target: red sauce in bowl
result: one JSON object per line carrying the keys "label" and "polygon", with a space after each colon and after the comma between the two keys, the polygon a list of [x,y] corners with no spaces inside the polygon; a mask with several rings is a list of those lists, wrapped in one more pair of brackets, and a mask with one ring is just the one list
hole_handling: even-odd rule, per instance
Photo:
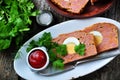
{"label": "red sauce in bowl", "polygon": [[47,58],[45,54],[42,50],[35,50],[31,52],[28,58],[29,64],[34,68],[41,68],[46,64]]}

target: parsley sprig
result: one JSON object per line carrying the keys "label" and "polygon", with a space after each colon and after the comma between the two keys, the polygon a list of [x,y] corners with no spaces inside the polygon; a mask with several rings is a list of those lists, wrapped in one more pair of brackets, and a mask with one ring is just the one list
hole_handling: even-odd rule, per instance
{"label": "parsley sprig", "polygon": [[74,49],[76,53],[77,53],[82,56],[85,54],[85,44],[80,43],[79,45],[76,45]]}
{"label": "parsley sprig", "polygon": [[57,59],[57,60],[53,62],[53,67],[59,69],[57,68],[62,69],[64,68],[63,60],[59,59]]}
{"label": "parsley sprig", "polygon": [[27,26],[29,25],[33,22],[30,20],[30,16],[36,16],[38,13],[37,9],[36,11],[33,10],[34,6],[34,3],[33,5],[32,0],[0,0],[0,50],[3,50],[9,48],[11,44],[12,40],[17,41],[14,43],[18,46],[20,46],[20,44],[23,38],[23,36],[25,32],[30,30],[31,29]]}

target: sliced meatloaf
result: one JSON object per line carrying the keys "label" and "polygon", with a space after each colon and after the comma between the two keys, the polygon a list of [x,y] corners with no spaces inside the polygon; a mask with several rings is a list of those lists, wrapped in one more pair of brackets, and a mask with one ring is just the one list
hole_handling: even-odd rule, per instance
{"label": "sliced meatloaf", "polygon": [[89,34],[82,31],[75,31],[70,33],[64,34],[62,34],[57,37],[53,39],[53,42],[55,42],[59,44],[63,44],[64,40],[68,38],[69,37],[74,37],[78,39],[79,41],[80,42],[84,44],[85,44],[86,48],[85,46],[85,54],[82,56],[80,56],[80,55],[76,53],[72,54],[67,54],[67,55],[62,57],[64,61],[65,64],[71,62],[85,58],[89,58],[88,57],[96,55],[97,53],[96,47],[94,42],[94,38],[92,34]]}
{"label": "sliced meatloaf", "polygon": [[84,9],[86,5],[89,1],[90,0],[50,0],[61,8],[66,10],[72,13],[77,13],[77,14],[82,12],[83,11],[83,7]]}
{"label": "sliced meatloaf", "polygon": [[99,53],[102,52],[116,48],[118,48],[118,30],[117,26],[113,25],[115,24],[107,23],[97,23],[93,25],[84,29],[85,32],[89,33],[93,31],[97,31],[101,33],[103,38],[100,44],[96,45],[97,49],[98,54]]}

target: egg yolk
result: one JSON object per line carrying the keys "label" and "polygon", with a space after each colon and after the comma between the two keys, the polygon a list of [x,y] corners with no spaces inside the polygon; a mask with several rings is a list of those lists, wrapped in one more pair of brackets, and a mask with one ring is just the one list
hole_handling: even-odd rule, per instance
{"label": "egg yolk", "polygon": [[67,44],[66,43],[68,54],[74,54],[75,53],[74,46],[75,48],[75,43],[71,42]]}
{"label": "egg yolk", "polygon": [[94,38],[95,40],[95,44],[98,45],[102,42],[102,40],[101,36],[96,36],[95,34]]}
{"label": "egg yolk", "polygon": [[96,45],[98,45],[102,42],[103,38],[102,34],[98,31],[93,31],[89,33],[94,35],[94,40]]}

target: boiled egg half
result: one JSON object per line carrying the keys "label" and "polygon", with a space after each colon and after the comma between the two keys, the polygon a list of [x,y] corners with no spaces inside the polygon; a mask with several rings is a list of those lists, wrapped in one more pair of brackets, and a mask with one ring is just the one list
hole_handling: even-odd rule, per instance
{"label": "boiled egg half", "polygon": [[102,42],[103,38],[102,34],[98,31],[92,31],[89,33],[94,35],[95,43],[97,45],[98,45]]}
{"label": "boiled egg half", "polygon": [[72,54],[76,53],[74,49],[75,46],[80,44],[79,40],[77,38],[73,37],[68,37],[68,38],[64,40],[63,45],[64,43],[67,47],[68,54]]}

